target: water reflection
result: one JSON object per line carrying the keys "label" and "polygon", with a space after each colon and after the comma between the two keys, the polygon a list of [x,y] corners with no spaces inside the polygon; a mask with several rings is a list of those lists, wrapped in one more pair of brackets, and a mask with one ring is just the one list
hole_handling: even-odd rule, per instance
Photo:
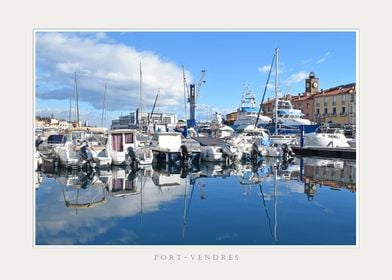
{"label": "water reflection", "polygon": [[[41,170],[36,173],[36,244],[74,245],[83,244],[109,245],[156,244],[199,244],[203,245],[228,244],[291,244],[355,244],[355,196],[347,196],[356,192],[356,170],[355,161],[317,159],[319,158],[296,158],[293,162],[284,163],[274,157],[254,163],[224,165],[226,164],[203,163],[198,166],[156,165],[134,170],[117,167],[106,170],[94,170],[89,173],[63,170]],[[345,224],[346,229],[336,228],[336,232],[325,235],[318,231],[335,224]],[[309,234],[316,231],[318,236]],[[340,235],[341,229],[345,233]]]}
{"label": "water reflection", "polygon": [[328,187],[332,190],[338,190],[347,189],[351,192],[356,192],[356,168],[355,161],[349,160],[323,159],[319,158],[303,158],[304,172],[304,191],[307,195],[309,200],[313,199],[317,192],[317,188]]}

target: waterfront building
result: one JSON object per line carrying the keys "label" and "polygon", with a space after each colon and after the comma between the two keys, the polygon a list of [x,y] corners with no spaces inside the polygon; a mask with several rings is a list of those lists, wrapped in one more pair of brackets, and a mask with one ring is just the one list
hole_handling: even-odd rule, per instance
{"label": "waterfront building", "polygon": [[323,90],[314,97],[315,101],[315,114],[316,122],[321,123],[331,123],[345,125],[345,124],[356,125],[356,97],[355,99],[356,91],[356,87],[355,82],[351,84],[343,85],[332,88],[325,90]]}
{"label": "waterfront building", "polygon": [[35,120],[35,127],[38,128],[49,128],[55,130],[64,130],[70,127],[70,124],[65,120],[59,120],[55,118],[51,117],[41,117],[37,116]]}

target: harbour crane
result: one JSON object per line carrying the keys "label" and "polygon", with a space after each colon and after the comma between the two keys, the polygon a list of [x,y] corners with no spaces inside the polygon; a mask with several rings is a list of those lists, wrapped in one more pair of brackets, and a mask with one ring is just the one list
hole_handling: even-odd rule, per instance
{"label": "harbour crane", "polygon": [[195,89],[195,84],[190,84],[190,91],[188,99],[188,101],[190,104],[190,117],[188,121],[188,127],[195,127],[196,123],[195,118],[195,114],[196,102],[199,95],[202,84],[206,82],[205,80],[205,76],[206,70],[203,70],[202,69],[200,78],[196,88]]}

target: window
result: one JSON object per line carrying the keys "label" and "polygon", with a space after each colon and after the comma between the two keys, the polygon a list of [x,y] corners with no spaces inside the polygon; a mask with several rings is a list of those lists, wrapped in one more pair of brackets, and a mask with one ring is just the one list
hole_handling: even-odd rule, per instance
{"label": "window", "polygon": [[346,95],[342,95],[342,105],[345,105],[346,103]]}
{"label": "window", "polygon": [[128,133],[126,134],[125,135],[125,142],[126,144],[130,144],[133,143],[133,133]]}
{"label": "window", "polygon": [[320,115],[320,109],[318,107],[316,110],[316,115]]}
{"label": "window", "polygon": [[306,106],[307,110],[309,107],[309,103],[307,103]]}
{"label": "window", "polygon": [[336,106],[336,101],[337,97],[335,96],[333,96],[333,106]]}
{"label": "window", "polygon": [[324,106],[328,106],[328,97],[325,97],[324,100]]}
{"label": "window", "polygon": [[336,107],[333,107],[333,115],[336,115]]}
{"label": "window", "polygon": [[328,108],[324,108],[324,115],[327,115],[328,113]]}
{"label": "window", "polygon": [[122,136],[123,135],[112,135],[112,149],[119,152],[123,151]]}

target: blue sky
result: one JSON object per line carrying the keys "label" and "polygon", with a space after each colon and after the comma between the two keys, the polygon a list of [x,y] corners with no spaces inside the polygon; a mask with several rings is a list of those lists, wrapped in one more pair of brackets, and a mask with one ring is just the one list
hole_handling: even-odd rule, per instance
{"label": "blue sky", "polygon": [[[294,94],[303,93],[305,86],[304,80],[312,70],[319,79],[319,88],[324,89],[356,81],[356,33],[352,31],[236,31],[124,31],[74,32],[36,31],[35,36],[35,70],[36,80],[35,105],[36,115],[45,116],[53,114],[56,118],[69,119],[70,96],[74,91],[74,73],[77,73],[80,119],[94,125],[101,125],[101,120],[105,82],[107,86],[107,121],[105,126],[109,126],[111,120],[135,110],[140,106],[139,82],[140,64],[142,68],[142,81],[143,111],[150,111],[159,88],[158,111],[177,113],[178,118],[184,118],[184,97],[182,67],[184,65],[187,82],[197,84],[202,70],[206,70],[205,81],[200,90],[196,115],[198,120],[206,120],[207,108],[209,113],[217,111],[224,114],[234,111],[239,106],[242,93],[246,84],[256,95],[257,102],[261,100],[275,48],[279,48],[279,85],[281,94],[289,93]],[[271,84],[265,96],[273,98],[274,92]],[[272,74],[270,84],[275,80]]]}

